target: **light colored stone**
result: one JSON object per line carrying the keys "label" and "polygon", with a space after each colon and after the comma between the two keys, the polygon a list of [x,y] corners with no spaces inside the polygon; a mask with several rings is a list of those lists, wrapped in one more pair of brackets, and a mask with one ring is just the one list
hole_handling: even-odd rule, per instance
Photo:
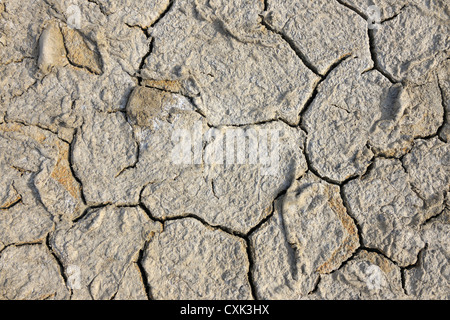
{"label": "light colored stone", "polygon": [[179,220],[169,221],[165,223],[163,232],[155,237],[149,244],[144,253],[143,264],[151,290],[154,299],[212,299],[216,300],[243,299],[252,299],[251,291],[247,276],[249,264],[246,254],[246,245],[244,240],[226,233],[220,230],[207,227],[195,219],[188,218]]}
{"label": "light colored stone", "polygon": [[339,195],[339,187],[323,182],[313,175],[309,174],[294,182],[285,195],[276,202],[274,215],[259,229],[250,236],[252,255],[254,262],[253,275],[256,291],[259,298],[266,299],[298,299],[313,291],[320,274],[327,274],[339,268],[342,263],[348,259],[359,246],[359,241],[356,227],[352,219],[347,214]]}
{"label": "light colored stone", "polygon": [[66,270],[70,267],[74,269],[78,268],[80,278],[78,282],[79,288],[73,287],[72,299],[111,299],[120,288],[128,269],[133,266],[133,262],[137,260],[139,253],[145,242],[150,240],[153,236],[161,230],[161,225],[150,220],[142,209],[131,207],[107,207],[90,210],[85,217],[73,224],[60,227],[50,239],[51,245]]}
{"label": "light colored stone", "polygon": [[25,245],[17,247],[13,246],[8,247],[0,253],[0,297],[10,300],[36,300],[49,299],[62,300],[69,299],[70,294],[65,284],[58,265],[55,259],[44,245],[40,244],[38,245]]}
{"label": "light colored stone", "polygon": [[348,201],[350,212],[360,226],[363,245],[368,247],[378,249],[401,266],[407,266],[415,263],[419,252],[425,245],[419,234],[418,226],[428,218],[427,207],[424,202],[413,190],[408,175],[404,170],[400,161],[395,159],[375,159],[373,166],[367,174],[361,178],[351,181],[344,186],[344,193]]}
{"label": "light colored stone", "polygon": [[339,300],[382,300],[407,299],[402,288],[401,272],[400,268],[390,261],[377,253],[364,251],[361,251],[340,269],[330,274],[322,275],[316,291],[307,298],[314,299]]}

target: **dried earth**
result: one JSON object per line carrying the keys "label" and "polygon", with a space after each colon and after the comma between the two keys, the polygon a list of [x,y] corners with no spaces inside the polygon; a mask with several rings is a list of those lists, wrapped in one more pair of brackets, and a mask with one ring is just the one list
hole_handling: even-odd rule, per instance
{"label": "dried earth", "polygon": [[[0,0],[0,299],[450,299],[450,3],[446,0],[324,0],[312,1],[290,0]],[[373,4],[380,17],[374,23]]]}

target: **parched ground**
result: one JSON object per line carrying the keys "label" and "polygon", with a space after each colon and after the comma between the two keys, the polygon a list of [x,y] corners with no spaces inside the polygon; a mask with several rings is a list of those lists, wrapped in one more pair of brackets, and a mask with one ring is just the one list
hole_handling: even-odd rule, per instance
{"label": "parched ground", "polygon": [[450,3],[446,0],[316,0],[0,0],[0,299],[450,299]]}

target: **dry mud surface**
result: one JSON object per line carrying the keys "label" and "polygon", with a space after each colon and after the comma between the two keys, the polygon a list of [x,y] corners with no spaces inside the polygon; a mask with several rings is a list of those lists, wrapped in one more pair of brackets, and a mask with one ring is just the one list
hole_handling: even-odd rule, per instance
{"label": "dry mud surface", "polygon": [[450,299],[450,60],[450,5],[448,0],[315,0],[84,0],[0,0],[0,299]]}

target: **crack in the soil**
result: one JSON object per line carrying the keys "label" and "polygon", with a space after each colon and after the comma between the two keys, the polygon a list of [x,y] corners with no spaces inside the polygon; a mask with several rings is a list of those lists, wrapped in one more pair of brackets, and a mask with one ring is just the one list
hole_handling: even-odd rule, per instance
{"label": "crack in the soil", "polygon": [[90,3],[92,3],[96,5],[99,9],[102,14],[107,17],[109,16],[106,12],[102,5],[101,4],[96,1],[98,0],[86,0]]}
{"label": "crack in the soil", "polygon": [[33,60],[36,58],[32,56],[24,56],[17,60],[12,60],[2,63],[0,63],[0,66],[4,67],[9,65],[12,64],[17,64],[21,63],[25,60]]}
{"label": "crack in the soil", "polygon": [[397,81],[390,75],[384,70],[380,67],[378,60],[378,54],[376,50],[375,41],[375,34],[376,30],[367,28],[369,41],[369,48],[371,56],[372,61],[374,66],[371,70],[376,70],[377,71],[381,74],[393,84],[400,83]]}
{"label": "crack in the soil", "polygon": [[142,263],[143,263],[144,253],[148,246],[151,240],[152,239],[145,241],[144,245],[139,252],[138,257],[135,263],[136,263],[140,272],[142,282],[144,286],[146,294],[148,300],[152,300],[154,299],[145,269]]}
{"label": "crack in the soil", "polygon": [[145,35],[147,39],[151,37],[150,36],[148,32],[148,27],[143,27],[137,24],[138,25],[131,25],[127,23],[125,23],[126,26],[132,29],[136,29],[135,28],[140,30]]}
{"label": "crack in the soil", "polygon": [[365,20],[368,20],[368,16],[363,12],[352,6],[346,3],[341,0],[336,0],[339,4],[349,9],[357,14]]}
{"label": "crack in the soil", "polygon": [[445,125],[446,127],[448,116],[449,118],[447,107],[446,109],[445,102],[445,98],[443,90],[441,86],[440,80],[438,76],[437,78],[437,82],[440,93],[441,99],[441,104],[443,108],[444,112],[443,113],[443,121],[441,125],[438,129],[436,133],[436,134],[440,140],[446,143],[445,139],[442,136],[442,130],[444,130]]}
{"label": "crack in the soil", "polygon": [[[104,72],[104,62],[102,56],[101,56],[99,51],[97,50],[93,51],[96,52],[99,56],[101,68],[100,66],[100,73],[97,72],[87,65],[82,65],[78,64],[72,60],[69,56],[69,50],[66,44],[66,38],[63,33],[64,32],[60,31],[63,37],[63,44],[65,51],[65,55],[68,62],[71,66],[75,68],[84,70],[93,75],[98,76],[103,74]],[[80,31],[79,34],[83,39],[84,41],[85,37],[84,36]]]}
{"label": "crack in the soil", "polygon": [[[139,207],[146,212],[146,213],[151,220],[160,222],[163,226],[163,230],[165,227],[165,222],[171,221],[182,220],[188,218],[192,218],[200,222],[207,228],[211,230],[219,230],[228,234],[232,236],[237,237],[243,240],[246,244],[246,250],[247,256],[249,263],[249,269],[247,273],[247,276],[253,299],[258,300],[256,292],[256,287],[253,280],[253,269],[254,263],[251,251],[252,250],[251,243],[249,236],[252,232],[256,230],[257,226],[254,227],[249,233],[245,234],[220,225],[212,225],[207,222],[203,219],[193,214],[188,214],[179,216],[160,218],[155,218],[148,208],[141,202],[138,206]],[[266,221],[267,221],[268,217],[265,217],[258,226]],[[144,279],[144,282],[148,284],[148,280]],[[148,293],[151,298],[150,291],[149,293]],[[139,262],[142,258],[138,259]],[[150,290],[149,286],[147,290]],[[142,273],[146,271],[141,272]]]}
{"label": "crack in the soil", "polygon": [[279,35],[288,45],[307,68],[317,76],[322,77],[322,76],[318,71],[316,67],[309,61],[305,54],[304,55],[296,45],[293,39],[292,39],[284,33],[280,31],[278,31],[272,27],[266,22],[264,17],[262,17],[261,20],[262,25],[270,31],[274,33]]}
{"label": "crack in the soil", "polygon": [[[141,147],[139,142],[135,135],[135,131],[133,128],[133,136],[135,141],[136,147],[136,158],[133,164],[127,166],[122,169],[114,178],[117,178],[126,171],[131,169],[135,169],[140,160],[140,151]],[[127,121],[128,123],[128,117],[126,117]]]}
{"label": "crack in the soil", "polygon": [[249,264],[249,268],[247,274],[247,278],[251,291],[252,298],[255,300],[259,300],[257,293],[256,286],[254,282],[253,274],[254,264],[255,264],[253,259],[251,243],[250,239],[246,236],[244,239],[246,243],[246,249],[247,257]]}
{"label": "crack in the soil", "polygon": [[175,0],[170,0],[169,4],[167,6],[159,16],[148,28],[152,28],[162,20],[169,12],[173,6]]}
{"label": "crack in the soil", "polygon": [[55,252],[53,248],[50,243],[50,233],[48,233],[43,243],[47,248],[55,260],[58,266],[59,270],[59,272],[64,281],[64,283],[70,294],[69,301],[72,296],[73,292],[69,285],[67,275],[66,277],[65,269],[63,264]]}
{"label": "crack in the soil", "polygon": [[68,143],[66,140],[62,139],[58,136],[57,135],[57,131],[55,131],[51,129],[38,124],[30,124],[20,120],[14,120],[8,119],[8,116],[6,112],[5,113],[4,118],[4,122],[8,124],[15,124],[13,123],[19,124],[26,127],[36,127],[40,129],[50,133],[57,136],[57,138],[67,143]]}
{"label": "crack in the soil", "polygon": [[[378,55],[376,51],[375,42],[375,35],[376,29],[369,29],[367,26],[367,32],[369,43],[369,50],[371,55],[371,59],[373,63],[373,68],[364,71],[367,72],[372,70],[376,70],[380,73],[393,84],[399,83],[386,71],[381,68],[378,61]],[[339,4],[345,7],[354,12],[367,21],[369,17],[365,13],[350,5],[340,0],[336,0]]]}
{"label": "crack in the soil", "polygon": [[[308,170],[309,171],[322,180],[330,184],[336,185],[338,186],[342,186],[351,181],[361,177],[365,174],[372,163],[372,162],[367,165],[366,169],[363,173],[359,174],[354,174],[341,181],[335,180],[320,174],[319,173],[317,169],[315,169],[310,158],[309,154],[307,150],[308,139],[305,139],[303,149],[303,151]],[[371,162],[374,159],[372,158]]]}
{"label": "crack in the soil", "polygon": [[307,112],[317,96],[319,91],[319,87],[328,77],[332,71],[336,69],[339,65],[352,56],[351,54],[346,54],[342,56],[332,64],[330,66],[327,70],[324,75],[320,77],[319,81],[315,84],[314,88],[310,96],[305,103],[300,112],[299,117],[299,121],[298,126],[304,131],[308,134],[308,132],[306,129],[305,125],[302,123],[304,118],[304,114]]}
{"label": "crack in the soil", "polygon": [[23,201],[23,200],[21,195],[19,193],[19,197],[11,203],[10,203],[7,205],[3,207],[0,207],[0,210],[9,210],[17,205],[24,202]]}
{"label": "crack in the soil", "polygon": [[[73,225],[71,228],[78,222],[82,220],[83,220],[89,215],[97,211],[97,209],[100,209],[109,206],[113,205],[113,204],[109,202],[107,203],[99,204],[95,205],[87,206],[84,210],[82,214],[76,218],[72,220]],[[119,207],[121,206],[117,206],[115,207]]]}

